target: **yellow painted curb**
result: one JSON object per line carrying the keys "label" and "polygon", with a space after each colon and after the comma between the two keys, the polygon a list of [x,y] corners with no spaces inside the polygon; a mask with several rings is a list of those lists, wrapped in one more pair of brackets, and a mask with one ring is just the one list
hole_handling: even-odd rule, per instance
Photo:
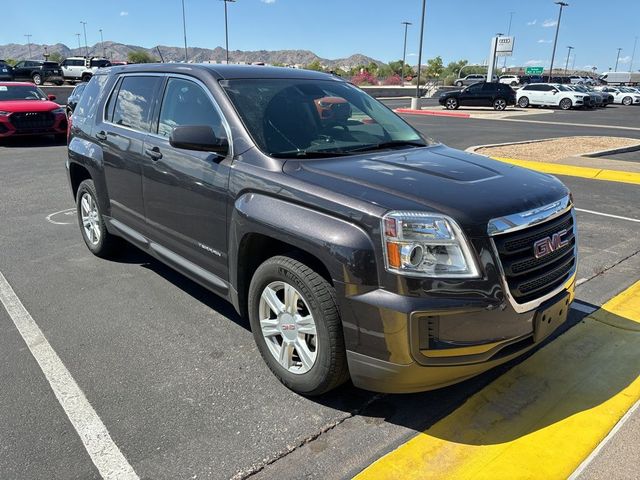
{"label": "yellow painted curb", "polygon": [[564,175],[591,179],[617,182],[633,184],[640,184],[640,173],[593,168],[551,163],[515,159],[504,157],[490,157],[496,160],[541,172],[557,175]]}
{"label": "yellow painted curb", "polygon": [[[640,281],[558,338],[469,398],[466,403],[428,429],[374,463],[355,477],[359,480],[408,479],[544,479],[566,479],[597,446],[619,420],[640,397],[640,331],[636,328],[640,322]],[[598,317],[605,312],[608,322]]]}

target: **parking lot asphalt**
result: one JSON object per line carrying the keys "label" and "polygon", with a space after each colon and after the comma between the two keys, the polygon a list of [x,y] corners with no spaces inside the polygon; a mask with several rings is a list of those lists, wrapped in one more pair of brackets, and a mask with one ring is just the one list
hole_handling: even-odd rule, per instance
{"label": "parking lot asphalt", "polygon": [[[378,395],[346,385],[326,396],[310,400],[287,391],[270,373],[255,348],[247,321],[237,316],[229,304],[132,247],[124,249],[117,259],[109,262],[90,255],[78,232],[64,169],[65,146],[49,142],[23,140],[0,147],[0,214],[3,220],[0,253],[0,269],[104,423],[114,441],[141,478],[275,478],[348,478],[414,434],[451,412],[470,396],[509,368],[509,364],[462,384],[437,391],[410,395]],[[7,314],[0,308],[0,341],[2,390],[0,416],[0,478],[64,479],[97,477],[98,473]],[[580,259],[578,300],[597,306],[636,280],[625,268],[640,258],[639,223],[600,214],[639,219],[634,205],[640,205],[640,192],[636,186],[562,176],[574,195],[577,207],[599,213],[578,212]],[[640,138],[640,132],[521,122],[406,116],[417,129],[454,147],[571,135],[616,135]],[[579,322],[583,315],[573,310],[567,327]],[[616,108],[605,113],[615,116]]]}

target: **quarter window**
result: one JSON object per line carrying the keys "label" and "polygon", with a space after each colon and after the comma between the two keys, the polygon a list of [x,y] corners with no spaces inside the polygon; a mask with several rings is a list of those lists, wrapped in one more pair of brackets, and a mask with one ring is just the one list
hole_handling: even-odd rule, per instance
{"label": "quarter window", "polygon": [[117,95],[113,113],[112,123],[137,130],[144,131],[149,131],[149,120],[154,94],[161,80],[161,77],[153,76],[125,76],[122,81]]}
{"label": "quarter window", "polygon": [[169,78],[167,84],[159,118],[157,133],[164,137],[169,137],[176,126],[199,125],[206,125],[212,127],[217,138],[222,138],[226,137],[220,116],[206,92],[197,84],[188,80],[177,78]]}

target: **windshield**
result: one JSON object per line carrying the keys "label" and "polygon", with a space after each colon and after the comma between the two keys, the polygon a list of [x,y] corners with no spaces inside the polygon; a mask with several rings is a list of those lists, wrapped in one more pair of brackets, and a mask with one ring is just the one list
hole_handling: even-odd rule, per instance
{"label": "windshield", "polygon": [[47,100],[46,95],[37,87],[35,85],[31,86],[27,85],[0,85],[0,101],[19,100]]}
{"label": "windshield", "polygon": [[404,148],[424,146],[429,143],[425,138],[387,108],[352,85],[341,81],[326,80],[274,79],[240,79],[220,81],[248,131],[257,145],[263,152],[276,157],[312,157],[350,155],[359,152],[389,148]]}

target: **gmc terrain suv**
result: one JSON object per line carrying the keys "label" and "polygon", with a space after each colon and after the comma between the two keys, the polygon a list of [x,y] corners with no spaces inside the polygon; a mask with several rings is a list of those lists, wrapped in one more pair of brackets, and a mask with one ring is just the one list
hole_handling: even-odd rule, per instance
{"label": "gmc terrain suv", "polygon": [[565,321],[574,293],[577,237],[570,191],[554,177],[434,144],[377,101],[338,77],[296,69],[227,65],[149,64],[100,69],[87,85],[71,118],[67,168],[82,236],[89,250],[100,257],[115,253],[121,237],[224,298],[248,318],[260,353],[274,374],[288,387],[304,395],[320,395],[350,378],[358,387],[387,392],[410,392],[436,388],[457,382],[512,359],[540,342]]}

